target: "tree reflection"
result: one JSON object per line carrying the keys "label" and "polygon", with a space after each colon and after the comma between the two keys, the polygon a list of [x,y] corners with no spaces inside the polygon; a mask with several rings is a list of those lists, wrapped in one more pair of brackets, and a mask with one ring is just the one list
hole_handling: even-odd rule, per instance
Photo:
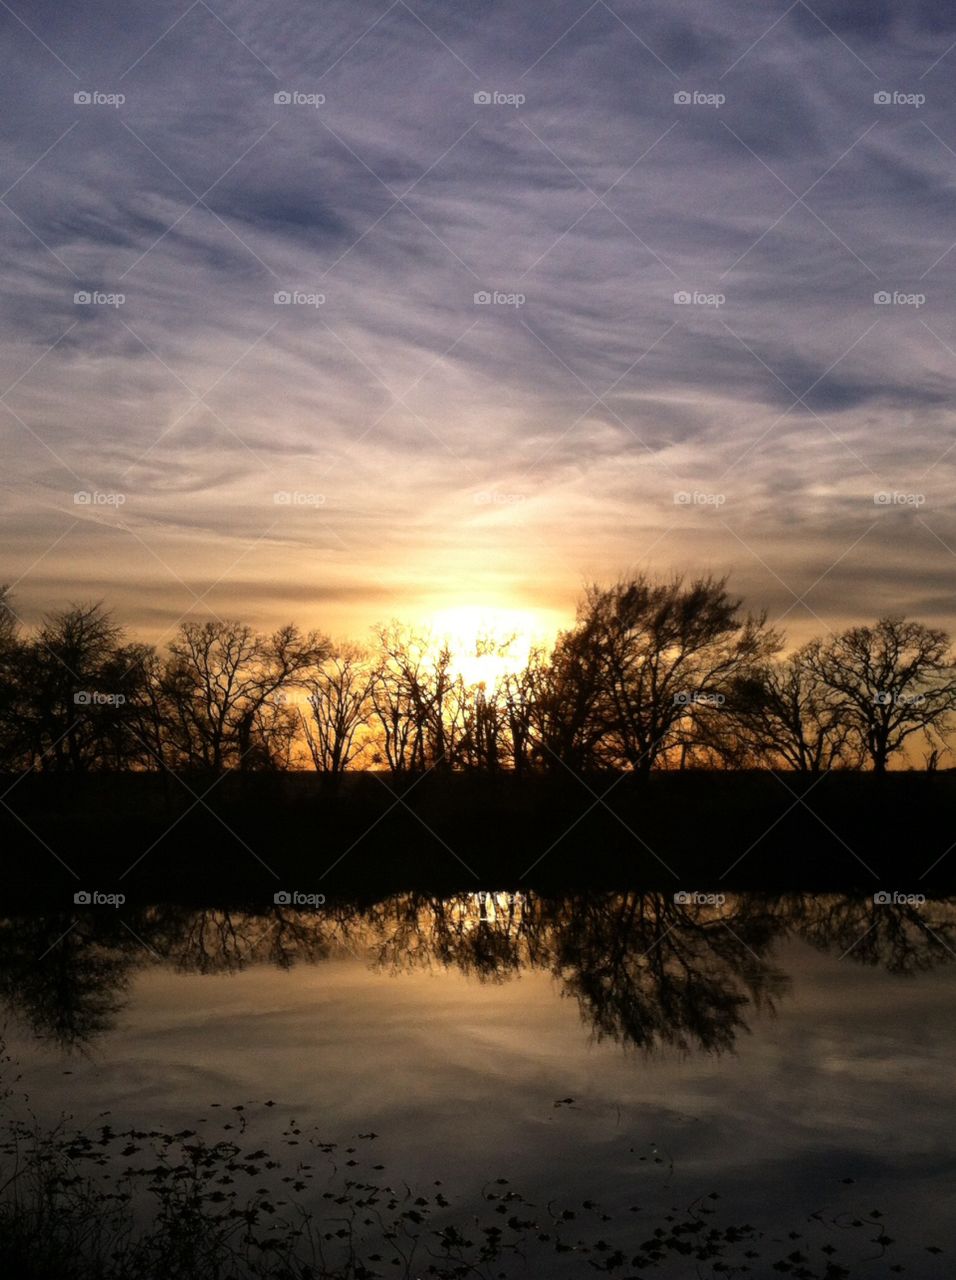
{"label": "tree reflection", "polygon": [[776,922],[761,909],[753,910],[746,899],[730,904],[730,910],[703,911],[658,894],[625,894],[603,904],[587,900],[577,904],[559,933],[556,963],[569,993],[577,996],[584,1021],[592,1026],[595,1036],[648,1050],[662,1044],[688,1052],[695,1049],[718,1053],[732,1048],[738,1032],[748,1030],[743,1016],[749,1006],[773,1008],[774,999],[787,989],[789,978],[765,957],[777,931]]}
{"label": "tree reflection", "polygon": [[900,902],[887,904],[875,901],[874,896],[860,898],[841,895],[822,895],[807,902],[798,894],[788,902],[794,932],[820,950],[835,951],[857,963],[883,968],[892,974],[913,975],[956,961],[956,899],[936,900],[925,904]]}
{"label": "tree reflection", "polygon": [[138,943],[116,921],[57,913],[49,915],[0,920],[0,999],[26,1023],[37,1038],[70,1047],[80,1045],[111,1029],[125,1000],[131,969],[137,964]]}
{"label": "tree reflection", "polygon": [[102,910],[0,919],[0,997],[37,1037],[78,1049],[112,1028],[137,971],[158,965],[194,974],[236,973],[252,965],[316,965],[347,955],[391,975],[430,969],[454,969],[474,981],[503,983],[528,970],[550,973],[560,994],[575,1000],[591,1036],[645,1052],[666,1048],[687,1052],[729,1052],[754,1013],[772,1013],[789,988],[789,977],[779,963],[777,943],[790,935],[849,962],[881,967],[894,974],[916,974],[956,960],[956,900],[887,904],[847,895],[730,895],[721,903],[676,902],[674,895],[630,891],[543,896],[533,892],[480,892],[449,897],[412,892],[370,902],[334,901],[313,912],[272,905],[268,911],[155,907],[138,912]]}
{"label": "tree reflection", "polygon": [[611,1038],[624,1045],[650,1049],[663,1044],[685,1050],[721,1051],[731,1048],[739,1030],[745,1029],[742,1015],[747,1006],[769,1005],[787,987],[787,977],[764,958],[781,922],[745,898],[735,901],[728,910],[681,904],[660,893],[627,892],[543,898],[533,894],[474,894],[449,899],[410,895],[378,903],[370,918],[377,964],[396,970],[439,965],[492,981],[501,981],[525,968],[550,970],[564,994],[577,998],[584,1021],[597,1039]]}
{"label": "tree reflection", "polygon": [[335,948],[335,927],[333,921],[322,916],[277,907],[267,915],[225,909],[175,910],[164,917],[160,949],[167,962],[181,972],[208,974],[239,972],[251,965],[263,963],[288,970],[298,961],[314,964],[329,958]]}

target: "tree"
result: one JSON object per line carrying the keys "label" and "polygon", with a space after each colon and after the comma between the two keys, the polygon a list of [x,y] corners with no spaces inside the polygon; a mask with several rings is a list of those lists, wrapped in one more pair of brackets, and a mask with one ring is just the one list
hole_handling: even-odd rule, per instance
{"label": "tree", "polygon": [[0,650],[12,643],[16,636],[18,628],[18,621],[12,606],[11,590],[8,584],[0,584]]}
{"label": "tree", "polygon": [[[540,654],[533,654],[520,686],[522,694],[529,698],[528,719],[532,728],[530,754],[548,770],[555,771],[562,766],[577,772],[593,769],[600,764],[598,750],[606,729],[606,720],[600,715],[605,688],[605,656],[596,620],[580,610],[576,627],[559,635],[549,659],[544,662]],[[511,724],[521,723],[517,708],[511,707]]]}
{"label": "tree", "polygon": [[812,645],[798,651],[783,661],[770,663],[740,677],[733,684],[730,700],[734,736],[745,753],[760,762],[781,763],[786,768],[815,774],[838,766],[855,764],[859,758],[859,747],[852,727],[845,717],[839,693],[824,682],[810,660],[814,650]]}
{"label": "tree", "polygon": [[308,683],[308,699],[311,715],[302,719],[306,739],[316,770],[338,777],[354,762],[364,744],[360,741],[360,731],[368,725],[372,707],[371,695],[374,676],[365,651],[354,645],[342,644],[319,667]]}
{"label": "tree", "polygon": [[576,639],[585,649],[576,666],[588,672],[589,718],[595,725],[601,751],[611,764],[623,762],[644,776],[673,749],[694,741],[696,720],[724,703],[735,679],[761,662],[779,647],[778,637],[767,628],[764,615],[740,617],[741,601],[727,595],[725,578],[704,577],[687,584],[682,577],[655,580],[643,574],[608,587],[590,586],[580,610]]}
{"label": "tree", "polygon": [[140,647],[124,645],[122,630],[101,603],[73,606],[46,616],[36,636],[24,646],[20,654],[19,707],[23,732],[24,767],[38,766],[47,771],[84,771],[101,767],[123,768],[129,763],[131,747],[125,724],[138,690],[135,651]]}
{"label": "tree", "polygon": [[419,634],[395,622],[377,629],[379,655],[371,692],[372,705],[381,733],[385,758],[392,771],[421,773],[430,768],[451,767],[461,730],[460,701],[455,695],[461,680],[453,674],[453,656],[448,644],[435,644],[430,636]]}
{"label": "tree", "polygon": [[547,666],[547,654],[539,647],[534,647],[524,667],[518,671],[506,673],[499,685],[498,694],[502,708],[504,744],[510,755],[512,769],[516,775],[524,775],[534,766],[534,730],[535,706],[543,673]]}
{"label": "tree", "polygon": [[462,670],[453,684],[446,718],[453,730],[454,746],[454,763],[460,768],[496,774],[510,761],[517,772],[521,769],[521,753],[513,750],[512,728],[516,730],[520,739],[522,717],[518,704],[521,673],[502,671],[517,640],[515,634],[504,636],[482,631],[475,637],[473,651],[462,655],[466,672],[473,659],[469,679]]}
{"label": "tree", "polygon": [[12,607],[9,586],[0,585],[0,770],[16,767],[22,745],[22,716],[20,706],[22,687],[23,648],[18,635],[18,622]]}
{"label": "tree", "polygon": [[857,734],[875,772],[884,774],[889,760],[914,733],[941,734],[956,706],[956,670],[947,633],[897,615],[882,618],[873,626],[851,627],[827,642],[815,641],[806,650],[806,663],[822,682],[839,696],[839,715]]}
{"label": "tree", "polygon": [[457,686],[463,730],[456,755],[459,766],[489,773],[498,773],[507,753],[507,704],[503,688],[496,684],[481,682],[467,687],[462,679]]}
{"label": "tree", "polygon": [[249,626],[236,621],[182,622],[176,639],[169,645],[169,657],[162,679],[165,731],[175,762],[219,774],[226,768],[272,768],[287,758],[297,719],[284,704],[287,689],[306,686],[313,671],[329,654],[329,642],[315,631],[304,635],[291,623],[268,637],[256,634]]}

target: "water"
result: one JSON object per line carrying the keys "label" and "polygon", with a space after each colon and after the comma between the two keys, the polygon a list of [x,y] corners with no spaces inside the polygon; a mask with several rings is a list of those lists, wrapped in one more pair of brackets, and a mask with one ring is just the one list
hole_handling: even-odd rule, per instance
{"label": "water", "polygon": [[[657,894],[622,893],[553,898],[500,894],[441,899],[411,894],[362,905],[331,902],[319,910],[197,911],[172,906],[10,920],[0,927],[1,988],[9,1009],[6,1039],[34,1108],[50,1123],[65,1111],[79,1124],[158,1126],[245,1124],[256,1143],[294,1124],[330,1143],[373,1132],[355,1151],[363,1170],[375,1161],[413,1188],[435,1185],[470,1214],[493,1179],[504,1176],[536,1205],[599,1202],[612,1220],[599,1231],[630,1244],[670,1209],[710,1195],[724,1222],[754,1224],[784,1243],[793,1229],[815,1249],[853,1237],[859,1275],[885,1275],[887,1263],[903,1263],[909,1276],[948,1276],[956,1240],[956,1146],[954,1112],[956,911],[952,900],[897,907],[844,896],[733,896],[721,905],[679,905]],[[875,1209],[896,1243],[885,1261],[870,1229],[844,1231],[850,1219]],[[564,1260],[552,1269],[514,1274],[589,1274]],[[665,1274],[694,1275],[685,1262]]]}

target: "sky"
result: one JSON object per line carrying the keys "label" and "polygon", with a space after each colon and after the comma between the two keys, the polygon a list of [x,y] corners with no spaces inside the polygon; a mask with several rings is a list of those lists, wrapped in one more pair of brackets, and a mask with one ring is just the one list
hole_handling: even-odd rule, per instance
{"label": "sky", "polygon": [[797,640],[893,611],[956,630],[955,414],[956,7],[927,0],[695,0],[294,2],[0,0],[0,254],[0,416],[3,549],[0,570],[26,623],[68,600],[105,599],[136,635],[159,641],[183,618],[240,617],[266,629],[289,620],[354,637],[393,615],[415,621],[468,606],[493,618],[518,610],[542,633],[570,619],[583,583],[633,570],[730,573],[734,590]]}

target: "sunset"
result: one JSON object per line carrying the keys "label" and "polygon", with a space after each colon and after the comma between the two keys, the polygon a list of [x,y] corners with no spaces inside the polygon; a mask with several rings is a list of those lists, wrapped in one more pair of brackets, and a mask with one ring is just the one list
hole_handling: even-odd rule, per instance
{"label": "sunset", "polygon": [[591,1274],[945,1280],[956,1248],[952,1081],[956,874],[956,12],[938,0],[159,0],[0,0],[0,231],[6,282],[0,298],[0,833],[0,1267],[15,1280],[575,1280]]}

